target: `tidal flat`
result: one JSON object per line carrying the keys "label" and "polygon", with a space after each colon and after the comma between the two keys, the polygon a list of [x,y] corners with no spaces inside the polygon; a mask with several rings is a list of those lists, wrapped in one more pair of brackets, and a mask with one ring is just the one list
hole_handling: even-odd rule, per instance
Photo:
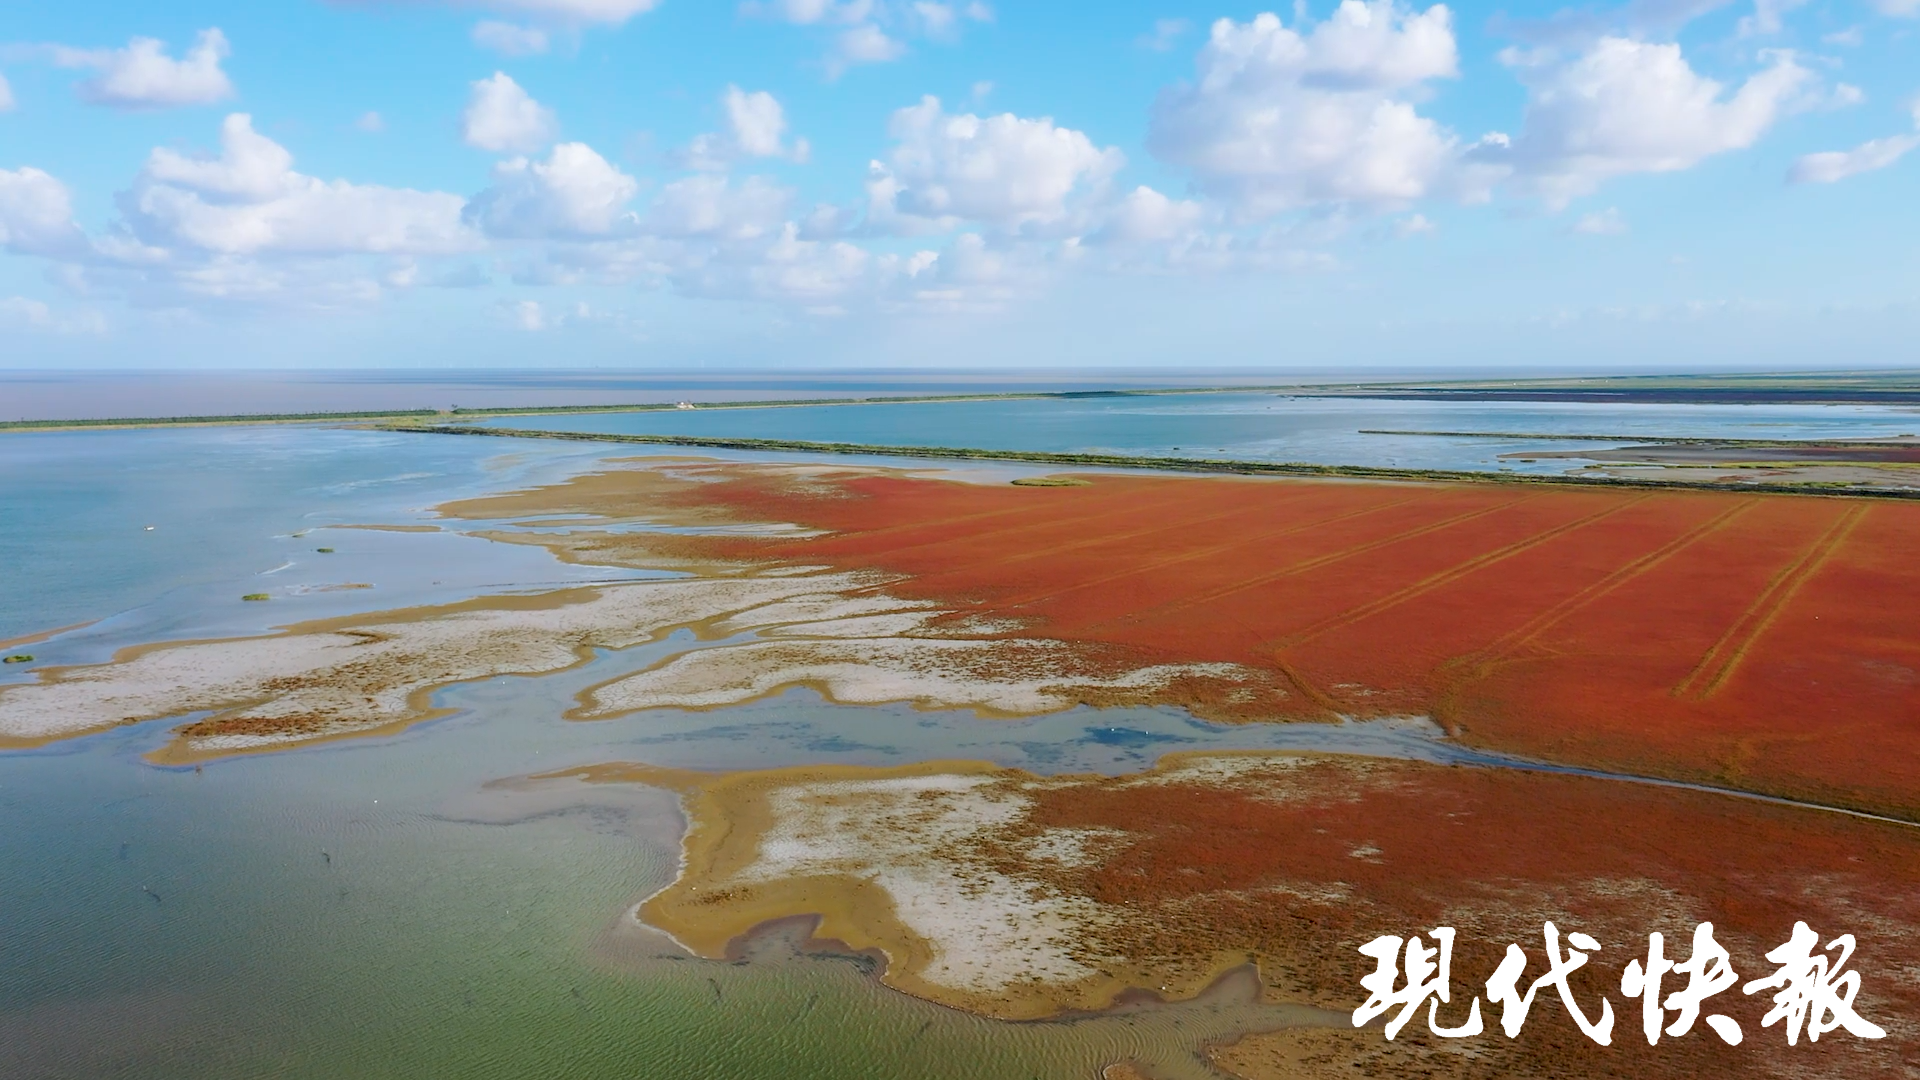
{"label": "tidal flat", "polygon": [[[1533,768],[1537,762],[1680,780],[1910,819],[1914,786],[1897,757],[1917,645],[1900,618],[1915,582],[1894,544],[1916,507],[1744,494],[1489,490],[1456,485],[1078,475],[1065,484],[1011,484],[1027,472],[676,457],[620,460],[570,451],[561,468],[515,472],[400,514],[308,523],[387,545],[471,545],[531,570],[487,591],[470,575],[423,604],[379,608],[382,590],[277,592],[289,604],[353,602],[344,614],[64,654],[61,634],[33,647],[57,659],[0,687],[0,717],[21,743],[0,759],[0,794],[24,824],[8,841],[4,891],[24,930],[0,945],[0,1016],[26,1075],[475,1075],[1118,1076],[1527,1075],[1880,1075],[1914,1046],[1916,832],[1906,824]],[[1739,1053],[1700,1041],[1600,1051],[1549,1012],[1520,1040],[1456,1044],[1343,1023],[1360,998],[1357,944],[1447,921],[1464,927],[1460,982],[1480,977],[1506,939],[1538,952],[1542,917],[1594,932],[1611,976],[1645,933],[1712,917],[1745,972],[1795,917],[1862,935],[1863,1008],[1889,1029],[1887,1041],[1763,1050],[1756,1012]]]}

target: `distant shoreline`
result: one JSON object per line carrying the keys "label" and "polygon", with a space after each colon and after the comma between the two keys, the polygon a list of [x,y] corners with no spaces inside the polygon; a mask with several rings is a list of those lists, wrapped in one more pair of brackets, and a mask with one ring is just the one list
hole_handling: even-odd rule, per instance
{"label": "distant shoreline", "polygon": [[[1070,391],[1024,391],[686,402],[697,410],[784,408],[889,404],[931,404],[978,401],[1143,397],[1207,394],[1270,394],[1303,398],[1353,398],[1385,400],[1588,402],[1619,404],[1716,404],[1720,405],[1795,404],[1911,406],[1920,414],[1920,371],[1862,373],[1620,376],[1585,378],[1318,383],[1105,389]],[[234,425],[468,420],[520,416],[676,411],[680,403],[653,402],[484,408],[415,409],[0,421],[0,432]]]}
{"label": "distant shoreline", "polygon": [[[445,420],[450,419],[471,420],[518,416],[683,411],[678,403],[655,403],[606,405],[569,405],[437,410],[433,409],[129,418],[0,421],[0,432],[240,425],[259,424],[345,423],[368,421]],[[1028,391],[942,395],[914,395],[805,399],[780,399],[716,402],[688,402],[691,411],[895,404],[930,404],[955,402],[1227,393],[1295,393],[1291,387],[1204,387],[1083,391]]]}
{"label": "distant shoreline", "polygon": [[1742,486],[1697,480],[1406,468],[1219,459],[845,443],[779,439],[732,438],[644,434],[606,434],[443,424],[394,427],[385,430],[433,434],[692,447],[759,452],[788,452],[945,460],[983,460],[1100,469],[1141,469],[1168,472],[1309,477],[1387,481],[1710,490],[1714,491],[1745,490],[1778,494],[1905,499],[1920,499],[1920,490],[1809,483],[1771,483]]}

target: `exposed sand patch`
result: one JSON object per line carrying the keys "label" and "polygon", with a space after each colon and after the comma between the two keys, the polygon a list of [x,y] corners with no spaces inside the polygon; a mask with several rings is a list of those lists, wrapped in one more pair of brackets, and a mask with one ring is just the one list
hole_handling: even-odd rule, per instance
{"label": "exposed sand patch", "polygon": [[[791,528],[795,526],[758,519],[702,497],[701,485],[735,479],[745,471],[774,482],[791,492],[830,498],[839,494],[834,482],[861,475],[913,475],[910,471],[832,464],[800,463],[757,464],[743,469],[740,465],[709,458],[665,456],[605,459],[606,471],[583,474],[556,484],[450,502],[435,508],[443,517],[482,520],[573,514],[602,521],[651,521],[683,526],[742,526]],[[937,469],[917,472],[939,473]]]}
{"label": "exposed sand patch", "polygon": [[1068,708],[1083,701],[1151,700],[1184,678],[1231,683],[1243,674],[1232,665],[1167,665],[1128,669],[1096,650],[1051,641],[883,636],[941,632],[927,623],[941,611],[873,592],[888,579],[869,572],[696,577],[567,590],[528,597],[501,597],[293,625],[272,636],[144,646],[125,650],[107,664],[43,669],[38,682],[0,688],[0,743],[34,744],[134,722],[200,713],[159,756],[174,760],[275,748],[320,739],[389,730],[436,716],[428,697],[437,687],[501,675],[549,673],[581,663],[596,649],[629,647],[687,627],[710,639],[763,630],[787,638],[687,653],[655,669],[595,688],[572,716],[596,719],[653,707],[712,708],[766,696],[796,685],[813,686],[836,700],[855,703],[912,702],[931,707],[971,707],[992,715],[1028,715]]}
{"label": "exposed sand patch", "polygon": [[85,622],[0,641],[0,650],[8,649],[20,646],[40,643],[63,634],[90,626],[92,622]]}
{"label": "exposed sand patch", "polygon": [[995,1016],[1028,1017],[1058,1013],[1061,987],[1091,987],[1076,1000],[1098,1009],[1125,986],[1108,978],[1082,943],[1086,928],[1112,916],[1097,903],[1050,888],[1030,876],[1000,871],[977,858],[953,857],[1010,828],[1030,810],[1030,796],[997,769],[977,764],[936,763],[891,771],[820,767],[716,778],[639,766],[607,766],[578,773],[591,781],[638,781],[681,789],[688,799],[691,824],[682,877],[643,905],[642,916],[703,956],[724,957],[732,941],[761,923],[799,912],[824,916],[816,934],[888,956],[885,982],[905,991]]}
{"label": "exposed sand patch", "polygon": [[1634,464],[1608,463],[1585,466],[1578,471],[1579,475],[1646,481],[1684,480],[1690,482],[1707,481],[1731,486],[1808,485],[1840,489],[1909,490],[1920,489],[1920,469],[1910,463],[1852,464],[1798,464],[1769,462],[1765,463]]}
{"label": "exposed sand patch", "polygon": [[931,953],[918,976],[931,983],[973,994],[992,993],[1021,982],[1074,983],[1097,973],[1074,957],[1072,940],[1080,928],[1103,917],[1097,904],[1006,875],[926,858],[927,849],[963,845],[1012,822],[1027,808],[1026,800],[983,776],[936,775],[841,781],[767,793],[772,825],[760,838],[759,857],[733,879],[748,886],[808,877],[852,877],[885,891],[907,931],[928,944]]}
{"label": "exposed sand patch", "polygon": [[[1117,670],[1099,651],[1055,641],[1032,639],[941,639],[909,637],[838,638],[849,627],[831,622],[818,626],[785,624],[785,633],[819,632],[832,640],[758,642],[685,654],[657,668],[591,689],[579,716],[600,717],[653,707],[714,708],[760,699],[797,684],[814,688],[832,700],[849,704],[876,704],[905,701],[928,707],[968,707],[992,715],[1025,716],[1057,711],[1081,704],[1147,703],[1158,698],[1183,679],[1259,684],[1257,674],[1232,664],[1159,665]],[[886,629],[899,636],[917,628],[895,620],[860,619],[852,630]]]}
{"label": "exposed sand patch", "polygon": [[691,825],[681,879],[643,905],[642,916],[705,956],[725,956],[729,943],[762,922],[799,913],[824,916],[819,934],[888,955],[887,983],[911,993],[1001,1018],[1031,1018],[1107,1007],[1122,993],[1137,986],[1173,997],[1189,997],[1250,957],[1243,949],[1216,949],[1199,956],[1141,958],[1110,947],[1142,913],[1071,887],[1074,874],[1103,864],[1130,840],[1125,831],[1099,827],[1033,828],[1038,795],[1078,786],[1266,789],[1283,781],[1312,755],[1214,755],[1172,759],[1153,772],[1127,778],[1041,777],[979,763],[936,763],[893,769],[814,767],[717,777],[645,766],[604,766],[567,774],[602,782],[636,781],[680,789],[688,800]]}
{"label": "exposed sand patch", "polygon": [[[1920,903],[1907,884],[1920,879],[1920,839],[1907,829],[1669,789],[1572,776],[1301,753],[1173,755],[1144,775],[1047,777],[965,761],[886,769],[812,767],[719,776],[614,764],[554,774],[596,782],[639,782],[681,791],[689,825],[680,879],[641,905],[640,916],[701,955],[719,958],[763,923],[817,915],[820,936],[886,955],[885,982],[904,991],[999,1018],[1033,1018],[1107,1007],[1132,987],[1182,1000],[1253,960],[1267,999],[1351,1011],[1364,995],[1357,980],[1373,966],[1356,948],[1376,936],[1458,927],[1448,1023],[1458,1022],[1511,941],[1542,970],[1542,921],[1591,933],[1603,944],[1595,961],[1572,978],[1580,1001],[1610,997],[1622,1022],[1609,1049],[1594,1046],[1556,1009],[1541,1006],[1515,1041],[1498,1032],[1460,1041],[1431,1038],[1420,1020],[1390,1045],[1376,1028],[1251,1037],[1211,1052],[1216,1066],[1249,1080],[1365,1075],[1642,1077],[1675,1080],[1724,1075],[1867,1076],[1898,1069],[1920,1032],[1909,1029]],[[1715,1003],[1747,1030],[1743,1048],[1695,1037],[1646,1046],[1617,987],[1627,959],[1645,954],[1651,929],[1675,940],[1710,920],[1742,978],[1771,969],[1763,958],[1795,920],[1860,934],[1861,1010],[1890,1031],[1886,1042],[1833,1041],[1783,1054],[1778,1031],[1759,1027],[1765,1003],[1736,996]]]}
{"label": "exposed sand patch", "polygon": [[503,597],[300,624],[272,636],[136,647],[105,664],[45,669],[36,683],[0,688],[0,738],[16,744],[52,740],[126,723],[203,712],[213,714],[184,727],[167,756],[235,752],[385,728],[432,716],[428,693],[437,686],[506,674],[537,674],[572,667],[596,648],[622,648],[790,596],[873,586],[877,579],[869,573],[805,577],[717,578],[646,582],[553,592],[530,597]]}

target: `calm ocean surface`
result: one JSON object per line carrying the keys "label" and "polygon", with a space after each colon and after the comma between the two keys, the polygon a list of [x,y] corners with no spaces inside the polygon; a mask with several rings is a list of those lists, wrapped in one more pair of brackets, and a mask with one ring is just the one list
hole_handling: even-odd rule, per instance
{"label": "calm ocean surface", "polygon": [[[556,480],[608,454],[603,448],[534,442],[486,445],[360,430],[305,426],[304,425],[0,433],[0,565],[9,569],[0,589],[0,641],[97,619],[109,624],[63,640],[113,643],[259,631],[282,623],[372,608],[392,608],[509,586],[613,576],[605,570],[562,566],[543,554],[446,534],[431,538],[322,528],[334,524],[421,525],[430,507],[451,498]],[[306,592],[314,587],[349,583],[373,584],[370,590]],[[273,592],[276,603],[240,605],[240,594]]]}
{"label": "calm ocean surface", "polygon": [[1877,406],[1614,404],[1309,398],[1245,392],[1185,395],[991,400],[964,402],[674,411],[520,417],[491,421],[492,426],[588,432],[837,441],[885,445],[966,447],[1446,469],[1561,471],[1578,463],[1562,460],[1530,463],[1500,459],[1503,454],[1575,449],[1583,444],[1537,439],[1466,439],[1363,434],[1380,430],[1788,439],[1885,437],[1920,431],[1920,410]]}
{"label": "calm ocean surface", "polygon": [[[615,653],[562,676],[494,679],[441,692],[455,715],[396,736],[166,771],[139,760],[164,739],[164,720],[0,759],[0,1077],[356,1077],[1079,1078],[1111,1060],[1137,1055],[1171,1076],[1197,1077],[1196,1044],[1285,1020],[1274,1009],[1227,1001],[1065,1024],[993,1024],[887,992],[853,961],[769,952],[742,966],[684,960],[625,916],[674,873],[681,820],[671,799],[649,789],[492,782],[607,759],[722,769],[826,761],[883,765],[965,755],[1046,771],[1142,769],[1167,749],[1291,746],[1300,729],[1216,728],[1172,710],[1091,711],[1007,724],[951,713],[833,707],[804,692],[712,714],[662,711],[588,724],[558,718],[577,690],[697,644],[687,638]],[[559,564],[542,552],[449,533],[349,531],[342,524],[422,524],[444,499],[554,480],[633,449],[524,440],[462,439],[303,426],[0,435],[0,640],[96,619],[94,626],[25,648],[46,662],[97,660],[134,641],[260,632],[299,619],[635,575]],[[1801,437],[1894,434],[1920,427],[1913,414],[1854,408],[1593,407],[1336,401],[1212,395],[536,418],[538,427],[1488,468],[1518,445],[1358,435],[1366,427]],[[1420,731],[1324,729],[1324,747],[1421,756]]]}

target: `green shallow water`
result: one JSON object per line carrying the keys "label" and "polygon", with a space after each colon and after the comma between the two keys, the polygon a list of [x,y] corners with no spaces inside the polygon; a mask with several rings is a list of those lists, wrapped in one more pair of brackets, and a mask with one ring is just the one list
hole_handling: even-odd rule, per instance
{"label": "green shallow water", "polygon": [[[489,781],[591,761],[789,758],[886,761],[999,726],[962,715],[840,708],[799,693],[736,712],[654,714],[586,724],[561,721],[553,704],[572,688],[689,643],[684,641],[616,656],[562,679],[502,679],[446,692],[463,713],[398,736],[163,771],[138,760],[163,734],[150,724],[43,751],[0,756],[0,1077],[54,1078],[789,1077],[1093,1077],[1106,1062],[1138,1057],[1169,1078],[1207,1076],[1194,1051],[1203,1042],[1301,1021],[1300,1012],[1249,1003],[1245,987],[1204,1001],[1062,1023],[1008,1024],[968,1016],[886,990],[858,958],[798,955],[775,939],[742,964],[692,960],[631,920],[632,906],[674,875],[682,821],[671,795],[642,787]],[[1059,766],[1125,767],[1157,739],[1178,743],[1203,729],[1173,714],[1141,711],[1009,726],[1000,756],[1031,756],[1040,741],[1060,748]],[[875,743],[889,719],[903,735],[903,749]],[[764,732],[786,729],[794,743],[770,752]],[[1136,733],[1116,752],[1111,731]]]}

